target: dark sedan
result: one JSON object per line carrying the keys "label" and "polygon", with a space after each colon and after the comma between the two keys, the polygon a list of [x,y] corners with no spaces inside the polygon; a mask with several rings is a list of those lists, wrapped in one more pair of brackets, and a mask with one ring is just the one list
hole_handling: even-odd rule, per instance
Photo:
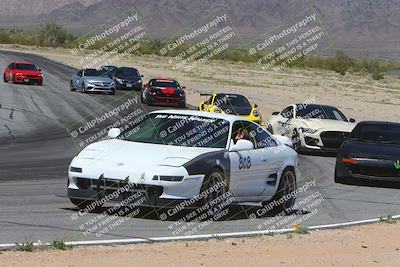
{"label": "dark sedan", "polygon": [[186,107],[186,98],[185,87],[181,86],[176,80],[164,78],[154,78],[156,79],[151,79],[148,83],[144,85],[142,90],[141,97],[142,103],[149,105],[162,105],[171,106]]}
{"label": "dark sedan", "polygon": [[400,187],[400,123],[367,121],[358,124],[351,133],[349,137],[344,142],[339,151],[336,162],[335,175],[335,183],[377,186]]}
{"label": "dark sedan", "polygon": [[142,85],[143,85],[142,79],[143,75],[140,75],[139,71],[137,69],[128,67],[121,67],[116,70],[112,77],[116,84],[117,89],[126,89],[131,90],[133,89],[139,91],[142,89]]}

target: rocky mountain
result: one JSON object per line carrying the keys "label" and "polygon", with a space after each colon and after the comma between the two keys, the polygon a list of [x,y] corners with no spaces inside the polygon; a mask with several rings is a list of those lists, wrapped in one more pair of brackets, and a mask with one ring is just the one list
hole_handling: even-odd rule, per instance
{"label": "rocky mountain", "polygon": [[44,14],[56,9],[72,3],[77,2],[85,6],[87,6],[102,0],[0,0],[0,16],[5,16],[9,17],[14,16],[23,16],[30,15],[28,16],[35,15]]}
{"label": "rocky mountain", "polygon": [[[133,8],[138,12],[151,35],[156,38],[166,38],[212,13],[223,11],[228,14],[235,29],[245,42],[265,33],[278,26],[290,25],[298,14],[311,9],[317,13],[320,21],[334,42],[334,48],[340,48],[352,54],[359,54],[377,57],[386,53],[395,54],[400,58],[400,15],[400,0],[287,0],[144,0],[61,0],[57,1],[45,0],[8,0],[11,4],[0,4],[0,25],[30,26],[42,24],[49,21],[57,22],[75,33],[85,33],[102,24],[110,24],[124,12]],[[21,2],[25,2],[23,10],[31,8],[30,14],[44,13],[39,16],[16,17],[4,19],[3,14],[17,13],[17,6],[21,6]],[[5,12],[1,5],[11,11]],[[20,12],[26,14],[25,10]]]}

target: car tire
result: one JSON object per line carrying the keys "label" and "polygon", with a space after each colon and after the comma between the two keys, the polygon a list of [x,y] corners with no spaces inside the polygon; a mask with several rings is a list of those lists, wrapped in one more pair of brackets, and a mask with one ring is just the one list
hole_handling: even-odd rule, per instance
{"label": "car tire", "polygon": [[[224,198],[222,198],[221,202],[217,202],[216,200],[228,192],[229,187],[228,182],[223,171],[218,168],[214,168],[207,174],[205,178],[202,186],[201,193],[212,191],[208,194],[204,194],[204,199],[201,198],[200,205],[210,205],[209,211],[212,211],[208,214],[212,216],[218,214],[219,210],[218,209],[218,205],[222,202],[224,202]],[[219,187],[218,186],[218,190],[211,191],[211,189],[219,184],[223,185]]]}
{"label": "car tire", "polygon": [[81,91],[82,93],[86,93],[86,89],[84,88],[86,88],[84,83],[82,83]]}
{"label": "car tire", "polygon": [[[262,202],[263,206],[269,207],[269,203],[279,203],[279,205],[272,207],[272,213],[276,214],[284,212],[284,213],[289,214],[293,212],[292,209],[295,203],[296,197],[284,197],[289,195],[295,191],[297,187],[296,182],[296,176],[294,168],[290,167],[285,169],[281,176],[279,183],[278,190],[270,201]],[[286,199],[281,205],[281,199]]]}
{"label": "car tire", "polygon": [[73,85],[73,83],[71,80],[70,85],[70,91],[73,91],[71,92],[75,91],[76,91],[76,90]]}
{"label": "car tire", "polygon": [[294,129],[292,135],[291,139],[293,144],[293,148],[296,152],[297,151],[299,150],[301,146],[301,142],[299,133],[298,133],[297,129]]}
{"label": "car tire", "polygon": [[[70,201],[76,206],[80,209],[84,209],[88,207],[88,206],[94,202],[95,201],[89,200],[84,200],[80,199],[70,198]],[[101,206],[97,206],[98,209]]]}
{"label": "car tire", "polygon": [[4,83],[8,83],[7,78],[6,80],[6,76],[7,75],[3,74],[3,79]]}
{"label": "car tire", "polygon": [[186,103],[184,103],[180,105],[180,109],[181,108],[185,109],[186,107]]}
{"label": "car tire", "polygon": [[15,77],[14,75],[12,80],[13,84],[16,84],[17,83],[15,79]]}
{"label": "car tire", "polygon": [[115,93],[117,92],[113,91],[109,94],[111,95],[115,95]]}

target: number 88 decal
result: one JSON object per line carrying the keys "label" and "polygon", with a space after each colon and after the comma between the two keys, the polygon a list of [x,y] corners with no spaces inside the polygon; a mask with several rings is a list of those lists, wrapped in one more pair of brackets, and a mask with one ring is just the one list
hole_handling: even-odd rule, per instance
{"label": "number 88 decal", "polygon": [[239,170],[244,169],[250,169],[251,167],[251,160],[250,156],[245,157],[241,156],[239,158]]}

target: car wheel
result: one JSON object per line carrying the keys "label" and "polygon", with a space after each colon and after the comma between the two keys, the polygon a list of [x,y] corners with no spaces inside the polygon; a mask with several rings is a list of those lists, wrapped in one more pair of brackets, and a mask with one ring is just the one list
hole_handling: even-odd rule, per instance
{"label": "car wheel", "polygon": [[81,91],[82,93],[86,93],[86,88],[84,83],[82,83]]}
{"label": "car wheel", "polygon": [[201,192],[202,192],[204,197],[200,203],[203,205],[209,205],[209,209],[211,212],[211,216],[218,214],[221,207],[217,207],[226,200],[224,196],[228,191],[228,183],[226,178],[223,172],[219,169],[215,168],[210,171],[206,176],[204,180]]}
{"label": "car wheel", "polygon": [[180,105],[180,108],[186,108],[186,103],[184,103]]}
{"label": "car wheel", "polygon": [[291,137],[292,141],[294,150],[296,150],[296,151],[301,147],[301,143],[300,136],[297,130],[295,129],[294,128],[292,135],[292,139]]}
{"label": "car wheel", "polygon": [[6,84],[8,82],[6,78],[6,76],[7,75],[3,74],[3,80]]}
{"label": "car wheel", "polygon": [[[80,199],[70,198],[70,201],[76,206],[81,209],[85,209],[86,208],[95,201],[90,200],[86,200]],[[95,206],[98,208],[101,206]]]}
{"label": "car wheel", "polygon": [[75,90],[72,80],[70,83],[70,91],[76,91],[76,88]]}
{"label": "car wheel", "polygon": [[115,93],[117,92],[113,91],[109,94],[111,95],[115,95]]}
{"label": "car wheel", "polygon": [[14,75],[12,80],[13,84],[16,84],[17,83]]}
{"label": "car wheel", "polygon": [[[280,203],[276,206],[271,207],[271,211],[275,213],[279,213],[284,212],[288,214],[292,212],[292,208],[295,204],[296,196],[291,194],[297,189],[296,182],[296,177],[295,172],[293,168],[286,168],[282,174],[279,183],[278,190],[270,201],[262,202],[263,206],[269,207],[269,203]],[[285,201],[280,201],[283,199]]]}

